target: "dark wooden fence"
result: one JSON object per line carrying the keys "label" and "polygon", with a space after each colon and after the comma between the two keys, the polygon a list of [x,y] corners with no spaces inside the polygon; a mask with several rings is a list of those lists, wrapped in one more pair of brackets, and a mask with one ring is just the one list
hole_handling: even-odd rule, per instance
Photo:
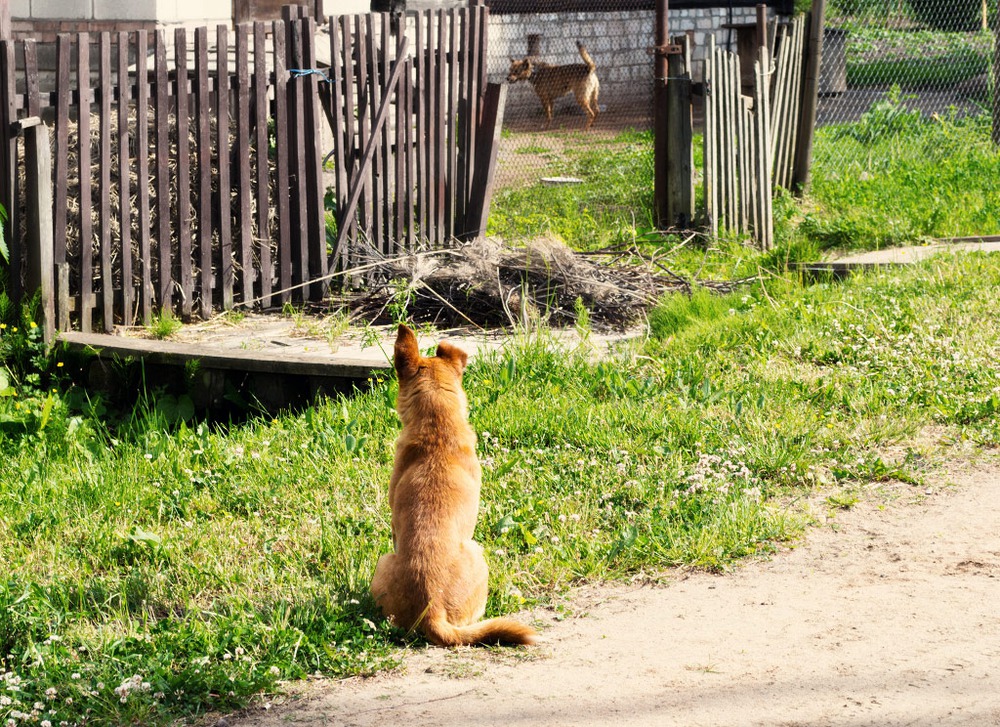
{"label": "dark wooden fence", "polygon": [[[327,34],[317,34],[315,20],[288,6],[281,21],[173,32],[60,35],[56,47],[56,70],[51,79],[39,71],[38,48],[33,41],[0,41],[0,199],[9,211],[7,238],[11,244],[9,290],[17,299],[25,289],[52,289],[54,328],[112,332],[114,326],[149,321],[158,310],[189,318],[241,306],[265,308],[291,302],[320,300],[346,269],[423,244],[439,244],[482,232],[490,189],[489,165],[495,153],[496,107],[504,95],[485,83],[486,7],[475,4],[449,11],[425,11],[400,22],[387,15],[331,17]],[[44,160],[38,160],[39,119],[53,128],[51,207],[37,191],[47,184]],[[330,67],[317,61],[319,43],[329,44]],[[31,247],[51,244],[51,265],[44,262],[47,253]],[[323,204],[329,186],[333,204]]]}

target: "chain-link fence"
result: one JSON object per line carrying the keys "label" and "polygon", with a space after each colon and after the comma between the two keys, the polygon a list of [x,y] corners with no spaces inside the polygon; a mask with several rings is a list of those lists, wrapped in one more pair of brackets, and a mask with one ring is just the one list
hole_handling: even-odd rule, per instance
{"label": "chain-link fence", "polygon": [[[989,114],[992,106],[992,66],[997,0],[828,0],[817,124],[821,126],[862,122],[874,138],[893,132],[893,126],[900,126],[900,119],[951,115],[958,117]],[[847,159],[829,159],[831,163],[851,161]]]}
{"label": "chain-link fence", "polygon": [[[498,182],[501,187],[529,183],[559,166],[558,161],[567,145],[586,145],[589,139],[609,137],[627,129],[650,130],[653,119],[653,77],[656,0],[490,0],[489,78],[495,82],[509,81],[503,138],[500,145]],[[757,0],[671,0],[668,13],[670,36],[688,34],[692,44],[696,80],[700,80],[701,67],[709,37],[714,35],[717,45],[734,50],[754,33]],[[770,17],[785,16],[792,11],[792,0],[769,2]],[[545,108],[551,95],[551,121]],[[592,94],[595,86],[600,86],[595,98]]]}

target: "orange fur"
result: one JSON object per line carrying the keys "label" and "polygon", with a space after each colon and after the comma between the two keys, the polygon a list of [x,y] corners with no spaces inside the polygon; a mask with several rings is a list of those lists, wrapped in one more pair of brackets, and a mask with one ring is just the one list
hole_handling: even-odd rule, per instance
{"label": "orange fur", "polygon": [[414,332],[400,325],[394,351],[394,362],[399,382],[397,409],[402,423],[389,490],[394,551],[380,557],[370,590],[385,615],[400,628],[420,630],[430,642],[442,646],[497,643],[532,644],[537,635],[533,629],[511,619],[497,618],[481,621],[486,606],[488,569],[480,545],[472,540],[478,511],[482,471],[476,453],[476,436],[468,422],[468,407],[461,381],[468,355],[448,343],[441,342],[434,357],[421,357]]}

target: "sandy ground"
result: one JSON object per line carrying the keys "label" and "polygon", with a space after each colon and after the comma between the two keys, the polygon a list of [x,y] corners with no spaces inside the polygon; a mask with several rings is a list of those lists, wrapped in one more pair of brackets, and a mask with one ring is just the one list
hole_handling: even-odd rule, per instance
{"label": "sandy ground", "polygon": [[947,475],[918,488],[900,485],[887,496],[865,496],[853,509],[833,511],[822,499],[812,506],[817,521],[800,544],[767,560],[749,563],[728,574],[668,573],[664,585],[597,586],[578,589],[568,596],[569,615],[559,619],[555,610],[532,614],[544,630],[545,644],[529,649],[413,649],[399,671],[374,678],[314,683],[282,703],[227,718],[226,724],[260,727],[283,725],[676,725],[681,726],[792,725],[1000,725],[1000,456],[949,467]]}

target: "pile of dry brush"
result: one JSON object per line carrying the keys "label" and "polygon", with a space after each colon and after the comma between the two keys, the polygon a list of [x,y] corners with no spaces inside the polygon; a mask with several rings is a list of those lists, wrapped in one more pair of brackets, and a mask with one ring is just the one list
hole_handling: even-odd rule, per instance
{"label": "pile of dry brush", "polygon": [[690,293],[693,284],[726,292],[747,281],[690,281],[670,271],[657,255],[644,253],[634,246],[622,246],[590,252],[575,252],[557,240],[543,238],[514,249],[494,239],[483,239],[457,247],[384,260],[379,266],[381,283],[372,283],[367,290],[344,298],[354,317],[384,323],[403,315],[413,321],[441,326],[524,327],[540,320],[554,326],[575,325],[583,315],[598,330],[622,330],[636,322],[669,291]]}

